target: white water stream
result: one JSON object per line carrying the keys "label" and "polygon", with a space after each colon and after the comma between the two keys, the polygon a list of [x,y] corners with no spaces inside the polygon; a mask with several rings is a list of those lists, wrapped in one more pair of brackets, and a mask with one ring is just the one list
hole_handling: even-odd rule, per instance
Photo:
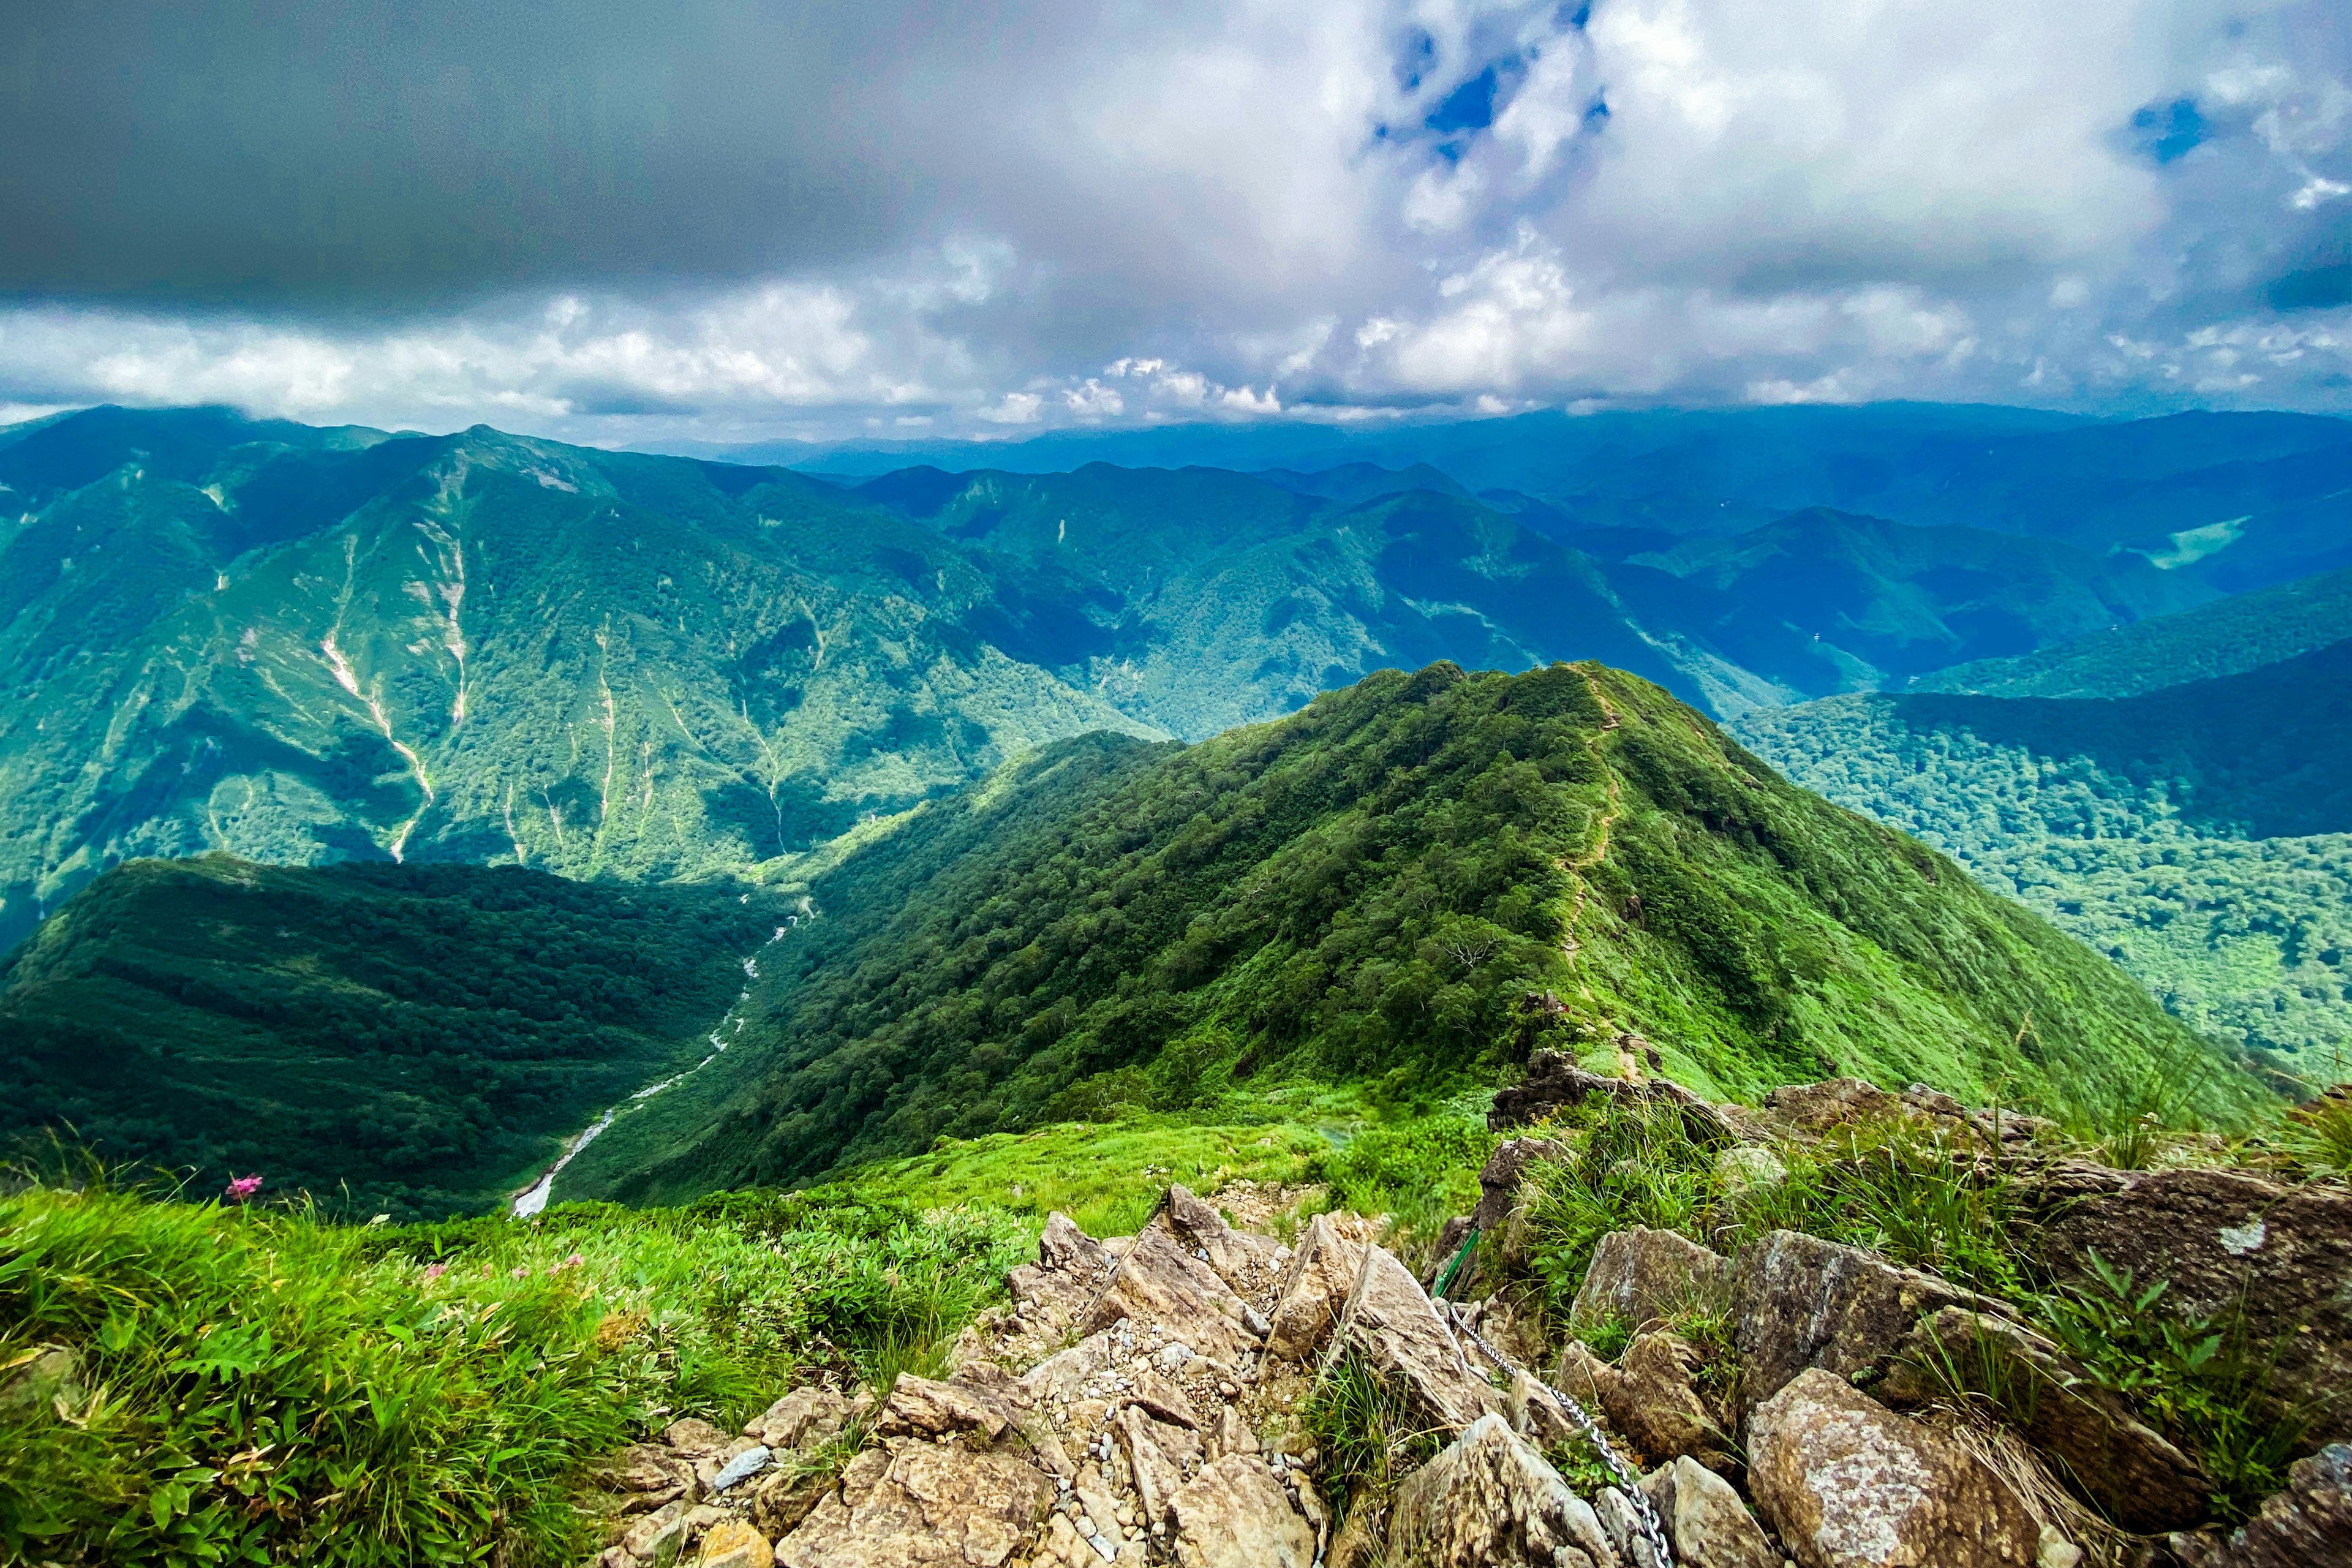
{"label": "white water stream", "polygon": [[[740,1010],[751,995],[751,984],[760,976],[757,953],[741,961],[747,982],[733,1005],[707,1037],[712,1049],[693,1066],[635,1090],[627,1100],[604,1110],[598,1119],[569,1141],[562,1153],[533,1184],[515,1196],[511,1203],[511,1216],[527,1219],[542,1212],[551,1201],[553,1182],[566,1166],[613,1124],[617,1116],[635,1103],[652,1099],[710,1063],[722,1054],[745,1025]],[[787,917],[787,924],[779,926],[762,950],[781,941],[805,919],[814,919],[814,911]]]}

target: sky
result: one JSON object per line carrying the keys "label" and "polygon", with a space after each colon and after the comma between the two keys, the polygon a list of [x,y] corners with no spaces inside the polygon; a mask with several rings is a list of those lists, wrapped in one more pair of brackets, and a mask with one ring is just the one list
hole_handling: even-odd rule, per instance
{"label": "sky", "polygon": [[750,0],[543,0],[499,6],[443,0],[15,0],[0,32],[0,421],[86,403],[230,404],[259,416],[446,431],[475,423],[599,444],[996,437],[1205,420],[1378,423],[1524,411],[1920,399],[2045,405],[2106,414],[2253,405],[2352,414],[2352,5],[2168,0],[1085,0],[789,5]]}

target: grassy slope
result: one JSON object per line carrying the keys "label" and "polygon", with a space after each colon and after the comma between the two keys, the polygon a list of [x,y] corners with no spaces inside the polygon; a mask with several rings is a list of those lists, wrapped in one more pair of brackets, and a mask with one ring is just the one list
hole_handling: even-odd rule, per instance
{"label": "grassy slope", "polygon": [[[1675,1074],[1729,1094],[1842,1070],[1979,1093],[1995,1081],[2055,1100],[2102,1075],[2157,1072],[2204,1048],[2107,964],[2014,905],[1990,897],[1930,849],[1789,786],[1657,689],[1616,671],[1561,665],[1517,678],[1381,672],[1286,720],[1168,754],[1090,742],[1084,780],[1041,803],[1014,778],[945,812],[943,836],[889,836],[814,882],[823,920],[782,951],[727,1068],[592,1149],[573,1191],[657,1199],[740,1183],[804,1180],[845,1161],[919,1150],[941,1134],[969,1136],[1136,1107],[1205,1114],[1284,1082],[1356,1083],[1381,1103],[1408,1104],[1502,1072],[1534,1044],[1591,1045],[1628,1026],[1660,1043]],[[1566,1003],[1564,1016],[1530,1022],[1520,998],[1549,988]],[[925,847],[954,844],[951,868]]]}
{"label": "grassy slope", "polygon": [[2062,643],[2027,655],[1963,664],[1916,679],[1907,689],[2011,698],[2126,698],[2189,682],[2235,675],[2296,658],[2352,637],[2352,570],[2316,576]]}
{"label": "grassy slope", "polygon": [[2352,802],[2344,790],[2352,697],[2352,642],[2227,679],[2174,686],[2118,701],[1921,696],[1843,698],[1748,717],[1740,736],[1800,783],[1937,843],[1992,887],[2012,893],[2131,970],[2177,1014],[2200,1027],[2299,1058],[2294,1070],[2325,1073],[2352,1042]]}
{"label": "grassy slope", "polygon": [[702,1054],[702,1038],[739,994],[743,956],[761,948],[785,916],[772,904],[682,889],[618,889],[512,868],[351,865],[311,869],[260,867],[216,855],[184,861],[134,861],[85,889],[0,970],[0,1134],[69,1129],[105,1159],[186,1171],[193,1191],[215,1192],[231,1173],[266,1173],[276,1188],[308,1188],[336,1211],[429,1218],[492,1205],[552,1155],[559,1141],[649,1079]]}

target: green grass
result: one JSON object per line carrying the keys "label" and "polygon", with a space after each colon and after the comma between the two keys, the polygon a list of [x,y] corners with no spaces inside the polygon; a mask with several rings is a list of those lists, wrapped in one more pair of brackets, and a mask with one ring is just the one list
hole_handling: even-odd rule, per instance
{"label": "green grass", "polygon": [[1444,1429],[1431,1427],[1418,1414],[1409,1394],[1349,1353],[1322,1373],[1299,1413],[1303,1428],[1321,1454],[1318,1480],[1339,1521],[1359,1510],[1382,1508],[1402,1480],[1434,1456],[1442,1445]]}
{"label": "green grass", "polygon": [[687,1212],[560,1207],[533,1226],[488,1220],[412,1227],[332,1226],[304,1212],[163,1202],[135,1193],[32,1184],[0,1197],[0,1365],[43,1343],[67,1344],[82,1356],[89,1395],[61,1422],[48,1409],[10,1412],[0,1433],[0,1556],[187,1563],[299,1561],[369,1563],[575,1561],[592,1547],[570,1500],[582,1461],[688,1413],[730,1424],[823,1363],[880,1380],[937,1355],[1034,1243],[1034,1230],[1003,1213],[738,1194]]}

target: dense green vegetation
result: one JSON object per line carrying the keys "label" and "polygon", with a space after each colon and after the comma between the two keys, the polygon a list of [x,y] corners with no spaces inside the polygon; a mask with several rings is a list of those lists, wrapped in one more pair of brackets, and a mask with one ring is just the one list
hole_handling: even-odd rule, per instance
{"label": "dense green vegetation", "polygon": [[1472,677],[1443,665],[1374,676],[1284,721],[1175,752],[1097,738],[1050,752],[851,855],[811,885],[824,919],[788,942],[750,1004],[742,1048],[617,1127],[568,1172],[563,1192],[657,1199],[745,1183],[804,1180],[841,1163],[1058,1119],[1259,1102],[1271,1084],[1351,1081],[1388,1106],[1432,1102],[1465,1078],[1490,1078],[1536,1046],[1597,1047],[1627,1027],[1656,1042],[1677,1078],[1730,1095],[1836,1072],[2056,1097],[2092,1076],[2148,1071],[2200,1047],[2110,966],[2015,906],[1988,896],[1934,852],[1790,787],[1655,687],[1597,666]]}
{"label": "dense green vegetation", "polygon": [[216,1192],[232,1174],[264,1173],[272,1191],[307,1189],[331,1212],[425,1219],[488,1207],[531,1176],[567,1135],[654,1076],[697,1060],[745,981],[743,963],[794,916],[782,901],[685,889],[621,889],[516,868],[355,864],[313,868],[260,867],[215,854],[184,861],[132,861],[83,889],[0,969],[0,1136],[49,1131],[80,1141],[108,1161],[181,1172],[195,1192]]}
{"label": "dense green vegetation", "polygon": [[2352,748],[2352,642],[2223,679],[2183,684],[2115,701],[1916,695],[1846,697],[1744,718],[1738,733],[1797,782],[1937,844],[1989,885],[2021,899],[2132,971],[2176,1014],[2200,1028],[2284,1057],[2294,1072],[2328,1076],[2352,1040],[2352,797],[2346,785]]}
{"label": "dense green vegetation", "polygon": [[1906,689],[2011,698],[2127,698],[2173,686],[2245,673],[2316,651],[2352,637],[2352,570],[2320,575],[2053,645],[2031,654],[1957,665],[1909,682]]}
{"label": "dense green vegetation", "polygon": [[81,1362],[61,1421],[47,1400],[0,1408],[0,1559],[132,1563],[511,1563],[518,1568],[582,1561],[594,1550],[591,1518],[572,1503],[583,1462],[688,1413],[733,1423],[822,1363],[882,1383],[939,1352],[1034,1243],[1034,1234],[997,1211],[878,1206],[844,1196],[731,1195],[686,1211],[557,1210],[527,1226],[494,1219],[419,1227],[329,1226],[303,1212],[149,1201],[136,1194],[66,1184],[20,1186],[0,1197],[0,1366],[44,1345],[66,1345]]}

